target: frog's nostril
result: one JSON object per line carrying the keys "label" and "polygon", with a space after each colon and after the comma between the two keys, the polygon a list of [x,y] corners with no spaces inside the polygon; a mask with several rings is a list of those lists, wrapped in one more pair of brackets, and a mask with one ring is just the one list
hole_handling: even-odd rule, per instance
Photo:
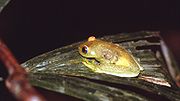
{"label": "frog's nostril", "polygon": [[82,52],[86,54],[88,51],[88,47],[86,45],[82,47]]}

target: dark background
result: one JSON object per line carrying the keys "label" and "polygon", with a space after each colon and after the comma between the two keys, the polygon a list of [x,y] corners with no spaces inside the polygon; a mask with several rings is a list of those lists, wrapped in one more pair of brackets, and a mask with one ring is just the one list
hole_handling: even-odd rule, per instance
{"label": "dark background", "polygon": [[[33,57],[48,51],[82,40],[87,39],[89,36],[94,35],[98,37],[111,34],[115,34],[123,32],[133,32],[145,30],[154,31],[161,31],[161,34],[165,40],[168,45],[175,55],[177,61],[180,62],[180,0],[122,0],[112,1],[99,0],[95,1],[77,0],[18,0],[12,0],[3,11],[0,16],[0,37],[5,41],[8,46],[12,51],[20,63],[24,62],[29,59]],[[0,101],[2,96],[4,101],[13,99],[4,87],[5,86],[1,83],[0,87],[3,87],[0,91],[4,93],[0,95]],[[7,73],[2,64],[0,68],[0,76],[6,77]],[[47,92],[44,94],[48,95],[55,96],[55,93],[51,92],[50,93],[44,90],[39,90],[42,92]],[[65,96],[60,94],[57,96]]]}

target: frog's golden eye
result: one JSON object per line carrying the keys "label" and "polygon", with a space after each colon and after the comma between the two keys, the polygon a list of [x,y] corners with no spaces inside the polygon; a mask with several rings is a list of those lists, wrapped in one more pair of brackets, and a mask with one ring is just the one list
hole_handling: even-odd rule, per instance
{"label": "frog's golden eye", "polygon": [[82,48],[82,52],[85,54],[88,53],[88,48],[85,44]]}

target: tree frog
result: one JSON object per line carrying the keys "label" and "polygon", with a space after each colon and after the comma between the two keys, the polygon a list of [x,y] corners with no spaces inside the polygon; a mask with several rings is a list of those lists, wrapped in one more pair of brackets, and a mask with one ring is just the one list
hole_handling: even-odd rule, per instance
{"label": "tree frog", "polygon": [[138,76],[141,70],[143,70],[143,69],[137,61],[132,55],[132,54],[127,51],[126,49],[119,45],[97,39],[93,36],[92,36],[87,39],[89,40],[83,43],[79,46],[79,52],[83,59],[82,63],[93,71],[99,73],[103,73],[117,76],[122,77],[134,77]]}

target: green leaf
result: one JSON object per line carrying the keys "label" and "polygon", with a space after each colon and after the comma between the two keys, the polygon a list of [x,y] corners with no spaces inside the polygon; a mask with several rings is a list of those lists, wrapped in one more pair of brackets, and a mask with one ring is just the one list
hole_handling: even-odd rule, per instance
{"label": "green leaf", "polygon": [[0,0],[0,13],[4,8],[10,1],[11,0]]}
{"label": "green leaf", "polygon": [[[141,31],[143,32],[129,33],[123,33],[115,35],[107,36],[100,38],[100,39],[113,42],[113,43],[120,44],[133,54],[133,55],[140,63],[144,67],[144,71],[140,73],[139,77],[131,78],[123,78],[111,75],[100,73],[96,73],[92,71],[85,66],[81,62],[81,57],[78,52],[78,47],[82,42],[75,43],[61,48],[59,48],[47,53],[45,53],[30,60],[22,64],[29,73],[29,78],[32,84],[36,86],[73,96],[82,99],[91,101],[92,100],[102,101],[107,100],[107,101],[111,100],[115,101],[119,99],[130,100],[135,100],[139,101],[146,100],[157,100],[157,98],[161,99],[177,101],[180,100],[180,91],[176,84],[175,85],[175,80],[169,72],[168,66],[165,58],[164,57],[164,52],[162,49],[163,41],[159,35],[159,32],[155,32]],[[177,69],[178,67],[174,64],[172,69]],[[174,61],[172,57],[169,59]]]}

